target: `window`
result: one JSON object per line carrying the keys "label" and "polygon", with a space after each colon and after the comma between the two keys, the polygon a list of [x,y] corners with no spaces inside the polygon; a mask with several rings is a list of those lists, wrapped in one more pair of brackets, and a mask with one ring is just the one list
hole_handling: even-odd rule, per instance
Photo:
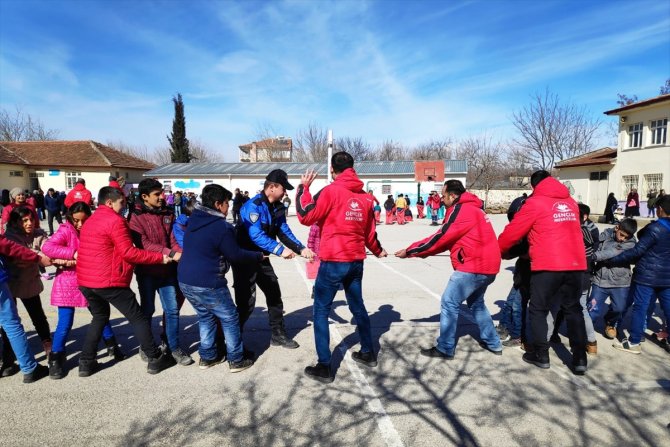
{"label": "window", "polygon": [[81,172],[67,172],[65,173],[66,185],[66,189],[73,189],[78,179],[81,178]]}
{"label": "window", "polygon": [[590,180],[596,181],[601,180],[607,180],[608,178],[608,171],[597,171],[593,172],[590,172]]}
{"label": "window", "polygon": [[662,188],[663,174],[661,173],[654,174],[645,174],[644,177],[645,188],[643,192],[648,193],[653,190],[653,191],[658,192]]}
{"label": "window", "polygon": [[636,148],[642,146],[642,123],[636,123],[636,124],[629,126],[629,148]]}
{"label": "window", "polygon": [[667,132],[667,127],[668,119],[652,120],[650,124],[652,145],[659,145],[666,144]]}
{"label": "window", "polygon": [[9,175],[11,176],[9,177],[22,177],[24,176],[24,172],[22,171],[10,171]]}
{"label": "window", "polygon": [[391,185],[389,184],[384,184],[386,185],[382,185],[382,195],[390,195],[391,193]]}
{"label": "window", "polygon": [[626,195],[634,188],[637,189],[638,185],[639,176],[637,175],[626,175],[622,176],[622,184],[623,194]]}

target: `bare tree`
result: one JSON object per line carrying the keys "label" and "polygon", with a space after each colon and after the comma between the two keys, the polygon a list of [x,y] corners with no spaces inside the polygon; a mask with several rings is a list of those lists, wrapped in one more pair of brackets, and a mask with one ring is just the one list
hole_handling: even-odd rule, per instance
{"label": "bare tree", "polygon": [[327,158],[328,147],[327,134],[327,130],[316,123],[310,123],[308,127],[299,131],[293,141],[293,160],[297,162],[325,162]]}
{"label": "bare tree", "polygon": [[664,85],[661,86],[659,90],[659,95],[661,95],[670,94],[670,78],[666,80]]}
{"label": "bare tree", "polygon": [[149,149],[145,146],[134,146],[126,143],[121,140],[107,140],[106,145],[112,148],[121,152],[147,161],[154,162],[154,153],[149,151]]}
{"label": "bare tree", "polygon": [[485,205],[488,200],[488,195],[491,188],[499,181],[504,179],[505,173],[503,166],[503,150],[502,145],[498,142],[493,142],[492,138],[485,136],[478,137],[470,137],[464,140],[460,143],[456,152],[456,157],[467,161],[468,167],[467,182],[470,187],[483,189],[485,192]]}
{"label": "bare tree", "polygon": [[374,153],[370,145],[361,137],[350,137],[346,136],[341,138],[337,138],[335,144],[337,151],[346,151],[357,161],[365,161],[374,159]]}
{"label": "bare tree", "polygon": [[219,163],[224,161],[224,157],[223,154],[211,148],[201,141],[199,140],[190,140],[190,151],[192,162],[199,163]]}
{"label": "bare tree", "polygon": [[20,107],[16,106],[15,110],[12,114],[4,108],[0,109],[0,141],[45,141],[58,139],[59,131],[55,129],[47,129],[40,120],[24,112]]}
{"label": "bare tree", "polygon": [[446,138],[442,140],[430,140],[420,144],[409,150],[408,155],[411,160],[444,160],[452,158],[453,150],[452,151],[453,143],[452,138]]}
{"label": "bare tree", "polygon": [[254,137],[255,141],[261,141],[267,139],[271,139],[281,135],[281,134],[277,129],[271,122],[267,121],[258,121],[254,128]]}
{"label": "bare tree", "polygon": [[598,119],[591,118],[587,110],[570,103],[562,104],[557,95],[550,93],[548,89],[542,94],[538,93],[534,95],[530,104],[512,115],[512,123],[518,131],[518,136],[513,141],[526,154],[526,161],[536,168],[551,170],[555,162],[581,154],[591,150],[601,123]]}
{"label": "bare tree", "polygon": [[384,140],[374,152],[374,159],[380,161],[391,161],[404,160],[406,156],[406,150],[402,144],[398,142],[391,140]]}
{"label": "bare tree", "polygon": [[617,103],[618,106],[622,107],[638,102],[638,98],[637,95],[633,95],[629,97],[628,95],[624,94],[617,94],[618,98]]}

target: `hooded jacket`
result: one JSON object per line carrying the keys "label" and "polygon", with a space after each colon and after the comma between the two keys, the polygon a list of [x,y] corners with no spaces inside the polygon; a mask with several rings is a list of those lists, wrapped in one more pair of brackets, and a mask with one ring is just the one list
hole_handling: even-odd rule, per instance
{"label": "hooded jacket", "polygon": [[76,183],[74,188],[68,193],[64,201],[65,206],[69,208],[75,203],[80,201],[85,203],[90,206],[93,206],[92,196],[90,191],[86,189],[85,185],[81,183]]}
{"label": "hooded jacket", "polygon": [[[80,291],[78,285],[75,266],[66,267],[62,266],[57,269],[51,292],[51,305],[55,306],[70,307],[87,307],[88,303],[86,299]],[[75,260],[74,256],[79,248],[79,234],[69,221],[65,221],[58,229],[55,234],[46,241],[42,247],[43,253],[50,258],[64,260]]]}
{"label": "hooded jacket", "polygon": [[302,184],[298,186],[296,198],[296,206],[298,218],[301,223],[308,226],[316,223],[321,231],[320,247],[318,255],[321,260],[339,262],[351,262],[366,259],[366,247],[377,257],[383,250],[377,238],[376,227],[373,209],[374,201],[370,195],[363,190],[363,183],[358,177],[353,168],[349,168],[338,174],[334,181],[312,197],[309,187]]}
{"label": "hooded jacket", "polygon": [[479,274],[497,274],[501,264],[500,254],[497,245],[496,236],[489,218],[482,209],[482,201],[474,195],[468,192],[463,192],[457,202],[448,208],[441,227],[436,233],[411,245],[407,250],[407,257],[419,257],[423,258],[449,250],[453,268],[457,271]]}
{"label": "hooded jacket", "polygon": [[[136,203],[128,217],[128,222],[134,244],[138,248],[167,255],[173,251],[177,252],[181,251],[172,231],[175,219],[174,213],[166,208],[153,209],[146,206],[142,203]],[[177,266],[173,263],[157,265],[138,265],[135,270],[136,274],[157,277],[175,277]]]}
{"label": "hooded jacket", "polygon": [[226,221],[224,215],[215,210],[196,204],[185,230],[183,245],[183,253],[178,266],[178,282],[197,287],[210,288],[222,288],[227,286],[225,275],[231,264],[255,264],[263,260],[263,254],[259,251],[250,251],[242,249],[236,241],[236,237],[233,226]]}
{"label": "hooded jacket", "polygon": [[568,189],[557,180],[552,177],[548,177],[540,182],[511,221],[500,235],[498,241],[501,252],[505,258],[509,250],[527,235],[528,239],[532,271],[586,271],[586,256],[580,221],[580,215],[577,203],[571,198]]}
{"label": "hooded jacket", "polygon": [[[629,265],[615,266],[608,267],[604,264],[596,264],[595,271],[591,278],[591,283],[602,288],[616,288],[629,287],[632,274]],[[635,237],[621,242],[616,241],[614,228],[608,228],[599,235],[599,243],[597,249],[594,254],[594,261],[606,261],[635,246],[636,241]]]}

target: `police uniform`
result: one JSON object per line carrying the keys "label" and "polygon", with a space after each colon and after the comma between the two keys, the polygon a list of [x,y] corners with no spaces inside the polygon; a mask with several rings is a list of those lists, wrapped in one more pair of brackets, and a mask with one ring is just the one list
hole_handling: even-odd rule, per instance
{"label": "police uniform", "polygon": [[[281,201],[270,203],[265,193],[261,192],[243,205],[240,211],[240,218],[237,225],[237,236],[239,245],[248,250],[260,250],[266,255],[281,256],[286,246],[298,255],[305,248],[288,227],[286,220],[286,209]],[[265,295],[272,334],[272,343],[291,347],[298,347],[296,343],[286,337],[283,316],[283,305],[278,279],[268,258],[256,265],[233,265],[235,299],[239,315],[240,327],[242,328],[255,307],[257,284]],[[281,184],[287,189],[294,189],[287,181],[286,172],[276,169],[268,175],[267,180]],[[287,346],[286,339],[292,346]]]}

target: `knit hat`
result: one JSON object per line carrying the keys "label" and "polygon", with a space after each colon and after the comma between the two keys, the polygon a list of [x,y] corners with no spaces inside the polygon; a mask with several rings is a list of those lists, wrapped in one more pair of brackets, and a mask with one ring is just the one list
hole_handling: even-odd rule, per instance
{"label": "knit hat", "polygon": [[14,200],[15,197],[20,194],[24,194],[24,190],[23,189],[19,187],[14,187],[16,188],[11,189],[10,194],[10,199],[13,200]]}

